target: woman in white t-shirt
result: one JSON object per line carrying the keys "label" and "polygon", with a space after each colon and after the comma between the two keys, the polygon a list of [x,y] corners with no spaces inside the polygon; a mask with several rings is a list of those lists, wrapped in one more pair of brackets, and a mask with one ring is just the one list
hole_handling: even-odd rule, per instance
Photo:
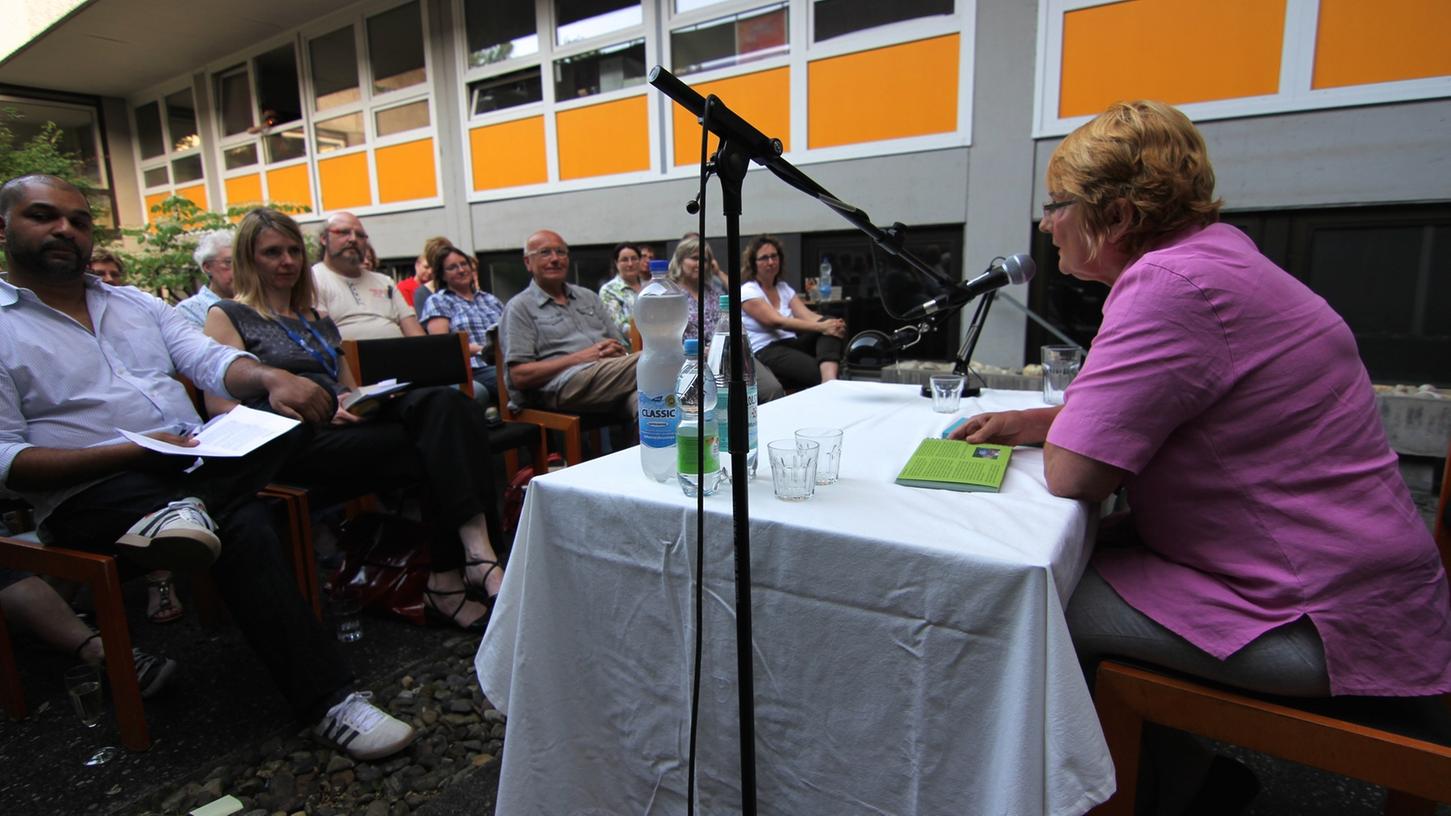
{"label": "woman in white t-shirt", "polygon": [[784,264],[784,254],[779,239],[763,235],[751,240],[743,254],[741,295],[744,326],[755,358],[770,369],[788,390],[795,391],[837,378],[844,347],[846,329],[845,320],[821,316],[807,306],[792,287],[779,278]]}

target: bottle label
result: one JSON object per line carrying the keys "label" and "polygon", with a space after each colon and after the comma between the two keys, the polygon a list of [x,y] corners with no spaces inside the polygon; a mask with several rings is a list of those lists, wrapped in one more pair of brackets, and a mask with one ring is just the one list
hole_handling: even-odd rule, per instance
{"label": "bottle label", "polygon": [[668,448],[676,443],[676,433],[680,420],[680,412],[676,395],[673,391],[658,395],[650,395],[640,390],[637,396],[640,441],[643,446],[653,448]]}
{"label": "bottle label", "polygon": [[684,474],[714,473],[720,470],[719,455],[719,440],[711,428],[707,427],[705,437],[705,452],[704,471],[698,470],[699,442],[701,438],[693,433],[681,432],[677,438],[677,472]]}
{"label": "bottle label", "polygon": [[[719,388],[719,396],[716,411],[717,424],[720,430],[720,446],[722,450],[729,451],[730,432],[728,418],[728,386],[722,384]],[[757,432],[757,388],[753,383],[746,386],[747,400],[748,424],[748,449],[756,448],[758,443]]]}

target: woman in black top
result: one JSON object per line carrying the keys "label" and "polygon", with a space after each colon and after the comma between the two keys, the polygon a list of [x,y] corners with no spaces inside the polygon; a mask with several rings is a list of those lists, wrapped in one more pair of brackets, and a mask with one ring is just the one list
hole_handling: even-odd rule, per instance
{"label": "woman in black top", "polygon": [[[471,598],[475,589],[491,600],[498,592],[504,572],[491,545],[498,529],[493,507],[492,461],[483,409],[452,388],[422,388],[386,402],[367,420],[339,407],[330,425],[318,429],[311,443],[293,457],[281,476],[338,499],[424,481],[424,513],[432,534],[429,550],[431,569],[424,600],[429,612],[465,629],[482,629],[489,609]],[[262,362],[314,380],[340,397],[356,387],[339,353],[340,337],[334,322],[315,308],[314,286],[300,229],[290,216],[259,208],[247,214],[239,226],[234,253],[235,300],[218,302],[208,313],[204,331],[215,340],[255,354]],[[208,410],[215,415],[236,405],[227,396],[207,394]]]}

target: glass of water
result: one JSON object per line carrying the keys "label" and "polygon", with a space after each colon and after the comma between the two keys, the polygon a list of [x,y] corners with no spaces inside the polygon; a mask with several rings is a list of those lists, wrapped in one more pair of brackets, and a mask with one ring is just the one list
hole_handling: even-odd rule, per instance
{"label": "glass of water", "polygon": [[[104,694],[100,667],[86,664],[68,669],[64,675],[64,683],[74,709],[85,727],[93,730],[98,727],[104,710]],[[83,764],[90,767],[103,765],[113,760],[118,755],[118,749],[113,746],[103,746],[88,757]]]}
{"label": "glass of water", "polygon": [[362,601],[359,589],[353,586],[340,586],[331,593],[331,604],[336,626],[336,636],[339,641],[347,643],[355,642],[362,639],[363,635],[361,619]]}
{"label": "glass of water", "polygon": [[1063,404],[1065,391],[1077,374],[1083,361],[1083,349],[1072,345],[1044,345],[1041,349],[1041,359],[1043,370],[1043,378],[1042,385],[1044,402],[1053,405]]}

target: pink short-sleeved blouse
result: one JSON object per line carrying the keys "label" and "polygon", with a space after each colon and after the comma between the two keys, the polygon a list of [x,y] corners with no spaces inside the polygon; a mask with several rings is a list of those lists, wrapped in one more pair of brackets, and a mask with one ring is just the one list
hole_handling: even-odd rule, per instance
{"label": "pink short-sleeved blouse", "polygon": [[1182,235],[1129,265],[1115,283],[1105,303],[1102,327],[1047,436],[1050,443],[1129,471],[1129,499],[1146,549],[1098,552],[1093,565],[1128,603],[1209,653],[1223,659],[1271,629],[1308,615],[1323,640],[1333,694],[1409,696],[1451,692],[1451,593],[1434,543],[1413,505],[1386,439],[1369,381],[1350,330],[1325,301],[1260,254],[1242,231],[1218,224]]}

